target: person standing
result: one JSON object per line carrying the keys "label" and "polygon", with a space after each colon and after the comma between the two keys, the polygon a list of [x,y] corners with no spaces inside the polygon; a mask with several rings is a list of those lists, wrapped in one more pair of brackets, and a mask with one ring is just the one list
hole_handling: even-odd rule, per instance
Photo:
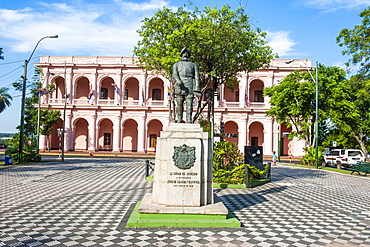
{"label": "person standing", "polygon": [[273,151],[272,158],[273,165],[275,166],[277,161],[277,156],[275,151]]}

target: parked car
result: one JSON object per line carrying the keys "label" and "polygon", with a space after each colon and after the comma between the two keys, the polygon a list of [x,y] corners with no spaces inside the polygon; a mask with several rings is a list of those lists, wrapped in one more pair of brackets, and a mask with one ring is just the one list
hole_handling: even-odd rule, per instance
{"label": "parked car", "polygon": [[355,149],[334,149],[324,156],[325,160],[325,164],[328,165],[334,164],[336,165],[338,169],[340,169],[344,167],[353,167],[356,163],[360,161],[363,162],[365,161],[365,156],[362,151],[363,150]]}

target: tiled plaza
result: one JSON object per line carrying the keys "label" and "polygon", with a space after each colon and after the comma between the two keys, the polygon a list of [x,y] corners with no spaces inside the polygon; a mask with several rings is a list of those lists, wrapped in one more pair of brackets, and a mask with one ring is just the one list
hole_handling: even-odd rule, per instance
{"label": "tiled plaza", "polygon": [[280,165],[272,168],[272,182],[252,189],[214,189],[215,193],[244,225],[240,228],[125,228],[128,212],[137,201],[141,200],[146,193],[151,192],[152,182],[145,180],[145,160],[116,158],[118,159],[67,159],[66,164],[57,162],[5,168],[0,169],[0,246],[370,246],[370,179],[354,175],[347,175],[315,170],[288,167]]}

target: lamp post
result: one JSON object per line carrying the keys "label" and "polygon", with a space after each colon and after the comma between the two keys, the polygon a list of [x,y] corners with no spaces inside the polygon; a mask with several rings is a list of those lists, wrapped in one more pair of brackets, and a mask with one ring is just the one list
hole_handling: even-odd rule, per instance
{"label": "lamp post", "polygon": [[24,69],[23,82],[22,89],[21,108],[20,127],[20,134],[19,147],[19,151],[18,155],[19,163],[22,163],[23,159],[23,152],[24,142],[23,138],[24,132],[24,122],[25,102],[26,89],[27,75],[27,68],[28,64],[32,57],[38,45],[43,39],[50,38],[58,38],[58,35],[53,35],[51,36],[46,36],[40,39],[35,46],[29,58],[27,58],[29,59],[24,61]]}
{"label": "lamp post", "polygon": [[314,78],[307,65],[305,61],[300,59],[293,59],[285,62],[287,65],[296,60],[301,61],[303,62],[312,79],[315,83],[315,167],[317,170],[318,166],[318,102],[319,104],[318,97],[318,63],[316,60],[316,77]]}

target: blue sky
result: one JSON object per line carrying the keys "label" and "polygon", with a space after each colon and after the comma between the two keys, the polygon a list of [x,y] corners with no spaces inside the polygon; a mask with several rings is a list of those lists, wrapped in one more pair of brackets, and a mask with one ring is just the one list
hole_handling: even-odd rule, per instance
{"label": "blue sky", "polygon": [[[59,34],[59,39],[46,39],[41,42],[33,56],[31,63],[37,62],[40,55],[125,56],[131,56],[133,47],[139,38],[136,32],[140,27],[143,18],[152,16],[155,11],[164,6],[171,8],[182,6],[188,1],[172,0],[103,0],[73,0],[69,1],[39,0],[0,0],[0,46],[3,50],[5,60],[0,60],[0,87],[9,87],[11,83],[18,80],[23,73],[23,61],[29,58],[34,47],[39,39],[48,35]],[[267,39],[270,45],[280,57],[289,59],[294,58],[311,59],[329,66],[343,66],[349,58],[341,54],[342,48],[337,45],[336,38],[340,31],[344,28],[352,29],[356,24],[360,24],[361,20],[358,14],[370,5],[370,0],[227,0],[192,0],[194,4],[199,7],[216,5],[220,7],[228,3],[234,9],[239,6],[244,6],[253,26],[260,28],[268,33]],[[9,133],[16,132],[15,127],[19,124],[20,114],[20,93],[10,89],[9,93],[13,96],[12,106],[0,114],[0,133]],[[33,72],[33,66],[29,66],[28,78],[32,78]]]}

